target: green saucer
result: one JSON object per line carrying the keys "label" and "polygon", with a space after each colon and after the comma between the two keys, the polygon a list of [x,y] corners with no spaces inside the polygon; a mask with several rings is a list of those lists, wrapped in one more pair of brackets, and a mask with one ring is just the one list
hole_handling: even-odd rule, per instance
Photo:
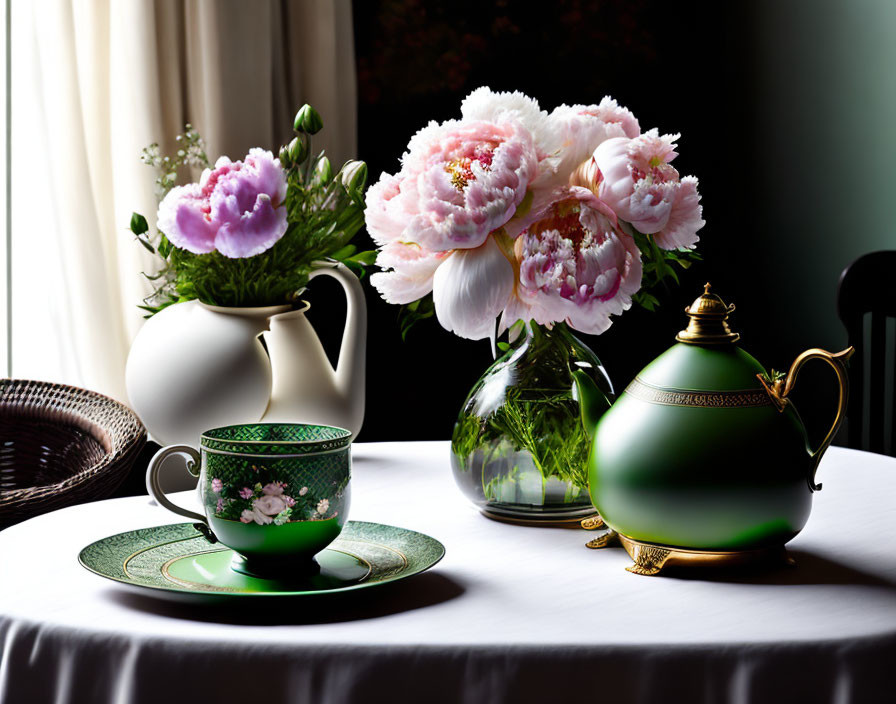
{"label": "green saucer", "polygon": [[268,579],[243,574],[230,567],[236,553],[228,548],[211,544],[189,523],[174,524],[136,530],[107,537],[84,547],[79,556],[80,564],[94,573],[128,586],[152,590],[158,596],[177,599],[203,597],[289,597],[331,594],[380,585],[417,574],[436,564],[445,554],[444,546],[438,541],[426,535],[406,529],[374,523],[349,521],[338,538],[314,558],[320,566],[319,572],[299,577]]}

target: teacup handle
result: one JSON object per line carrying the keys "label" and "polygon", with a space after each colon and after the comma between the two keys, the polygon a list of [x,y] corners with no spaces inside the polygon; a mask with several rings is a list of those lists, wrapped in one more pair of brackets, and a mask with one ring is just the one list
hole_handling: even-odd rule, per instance
{"label": "teacup handle", "polygon": [[172,445],[160,449],[150,460],[146,475],[146,485],[148,493],[163,507],[177,514],[195,521],[194,527],[206,537],[210,542],[214,543],[218,540],[209,527],[207,518],[203,515],[178,506],[169,500],[164,493],[159,482],[159,472],[165,461],[171,454],[180,454],[188,456],[187,471],[194,477],[199,477],[201,457],[198,451],[189,445]]}

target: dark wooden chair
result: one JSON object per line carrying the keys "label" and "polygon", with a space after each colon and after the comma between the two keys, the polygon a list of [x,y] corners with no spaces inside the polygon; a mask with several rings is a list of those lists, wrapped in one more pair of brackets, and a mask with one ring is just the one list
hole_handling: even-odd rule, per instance
{"label": "dark wooden chair", "polygon": [[[887,332],[888,318],[896,318],[896,251],[880,251],[863,255],[846,268],[841,275],[838,290],[838,314],[848,333],[848,343],[857,349],[850,362],[850,394],[847,412],[848,425],[847,442],[849,447],[863,449],[878,453],[896,455],[896,366],[887,353],[888,336]],[[886,408],[890,409],[888,424]]]}

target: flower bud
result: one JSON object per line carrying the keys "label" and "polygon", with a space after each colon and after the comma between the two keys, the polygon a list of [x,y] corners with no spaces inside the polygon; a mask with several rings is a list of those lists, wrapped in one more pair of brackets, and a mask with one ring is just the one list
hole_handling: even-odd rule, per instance
{"label": "flower bud", "polygon": [[278,156],[280,163],[282,168],[286,169],[290,168],[292,162],[289,155],[289,151],[288,146],[283,146],[280,150]]}
{"label": "flower bud", "polygon": [[300,137],[296,137],[289,143],[288,150],[289,157],[292,163],[297,164],[303,163],[307,156],[307,146],[304,138]]}
{"label": "flower bud", "polygon": [[363,191],[366,185],[368,170],[365,162],[352,160],[347,162],[342,168],[340,175],[341,182],[347,190],[358,190]]}
{"label": "flower bud", "polygon": [[294,130],[297,132],[304,132],[311,135],[315,134],[322,129],[323,125],[322,120],[318,112],[309,104],[305,104],[297,113],[294,123]]}
{"label": "flower bud", "polygon": [[316,167],[316,176],[322,183],[326,184],[331,182],[333,178],[332,168],[328,158],[324,156],[319,161]]}

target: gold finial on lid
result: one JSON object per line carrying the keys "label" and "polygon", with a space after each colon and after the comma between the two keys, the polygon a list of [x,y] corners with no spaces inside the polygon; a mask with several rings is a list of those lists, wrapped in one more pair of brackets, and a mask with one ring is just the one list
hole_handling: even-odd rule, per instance
{"label": "gold finial on lid", "polygon": [[740,338],[739,334],[730,330],[727,321],[728,316],[736,309],[733,304],[729,306],[717,295],[710,291],[711,287],[710,283],[705,283],[704,293],[695,300],[684,312],[691,318],[687,329],[680,332],[676,337],[677,341],[692,344],[730,344],[735,342]]}

